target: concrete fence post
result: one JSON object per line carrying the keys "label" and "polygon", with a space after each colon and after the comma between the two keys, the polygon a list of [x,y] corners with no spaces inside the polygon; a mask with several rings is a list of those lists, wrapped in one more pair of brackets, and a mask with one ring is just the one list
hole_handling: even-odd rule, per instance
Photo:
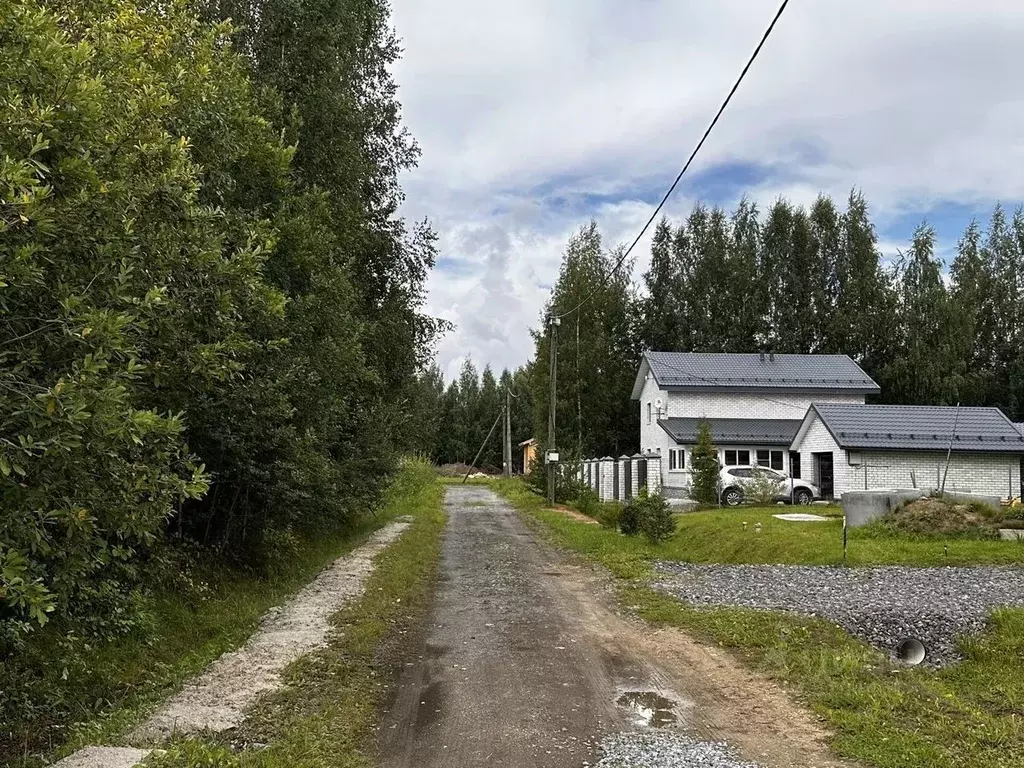
{"label": "concrete fence post", "polygon": [[660,493],[662,477],[661,468],[661,457],[658,455],[649,455],[647,458],[647,482],[649,493],[654,494]]}
{"label": "concrete fence post", "polygon": [[630,483],[628,472],[629,469],[630,457],[623,455],[617,459],[619,501],[628,501],[631,497],[628,491]]}
{"label": "concrete fence post", "polygon": [[615,461],[610,457],[603,457],[599,462],[599,486],[598,491],[601,501],[610,501],[614,500],[614,481]]}
{"label": "concrete fence post", "polygon": [[640,465],[644,458],[641,454],[637,453],[631,459],[632,469],[631,488],[631,492],[634,497],[639,494],[640,484]]}

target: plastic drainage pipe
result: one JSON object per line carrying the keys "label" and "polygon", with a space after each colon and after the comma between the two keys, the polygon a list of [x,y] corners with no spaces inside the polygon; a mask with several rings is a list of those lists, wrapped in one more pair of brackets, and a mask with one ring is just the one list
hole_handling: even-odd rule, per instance
{"label": "plastic drainage pipe", "polygon": [[899,643],[896,648],[896,657],[902,662],[908,665],[915,666],[923,662],[926,657],[926,649],[923,643],[916,639],[912,638],[906,638]]}

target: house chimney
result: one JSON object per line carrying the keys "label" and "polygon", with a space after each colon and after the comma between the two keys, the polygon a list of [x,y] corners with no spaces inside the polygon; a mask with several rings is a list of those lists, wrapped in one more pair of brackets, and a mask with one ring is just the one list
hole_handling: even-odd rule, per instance
{"label": "house chimney", "polygon": [[769,361],[774,363],[775,359],[775,354],[773,351],[769,353]]}
{"label": "house chimney", "polygon": [[760,354],[760,362],[763,363],[765,362],[765,355],[763,351],[761,351]]}

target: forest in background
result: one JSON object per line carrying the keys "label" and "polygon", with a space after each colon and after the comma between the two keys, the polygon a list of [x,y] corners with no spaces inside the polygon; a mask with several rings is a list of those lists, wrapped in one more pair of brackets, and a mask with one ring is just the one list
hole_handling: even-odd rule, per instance
{"label": "forest in background", "polygon": [[[638,286],[631,279],[633,259],[614,272],[622,248],[607,248],[595,222],[580,229],[567,243],[558,278],[537,327],[552,308],[564,313],[589,296],[594,297],[562,320],[558,334],[557,418],[559,448],[566,457],[633,454],[638,448],[637,406],[629,397],[643,351],[826,353],[850,355],[882,386],[877,403],[997,405],[1014,421],[1024,421],[1024,209],[1008,213],[998,205],[985,224],[973,220],[959,238],[952,260],[945,265],[936,253],[936,232],[923,222],[894,259],[883,259],[866,198],[855,190],[842,206],[822,195],[808,209],[779,198],[762,211],[746,198],[732,212],[697,204],[683,221],[660,220],[653,234],[650,264]],[[517,431],[516,439],[547,438],[549,336],[535,329],[535,356],[515,374],[528,394],[530,435]],[[458,397],[449,397],[449,423],[472,423],[481,440],[497,406],[474,417]],[[450,458],[453,454],[435,441],[430,454]]]}
{"label": "forest in background", "polygon": [[370,512],[407,450],[416,392],[442,324],[421,312],[425,279],[434,262],[434,234],[427,225],[401,219],[399,174],[417,163],[419,148],[403,127],[390,66],[400,52],[385,0],[271,0],[138,2],[133,0],[0,1],[0,675],[0,723],[63,705],[43,683],[88,674],[88,650],[100,642],[148,631],[152,588],[190,590],[191,563],[203,558],[265,573],[296,554],[304,538],[353,528]]}

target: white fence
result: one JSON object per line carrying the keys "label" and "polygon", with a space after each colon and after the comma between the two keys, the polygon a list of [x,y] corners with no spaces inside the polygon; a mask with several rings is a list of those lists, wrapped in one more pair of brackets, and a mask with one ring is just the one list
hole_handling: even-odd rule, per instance
{"label": "white fence", "polygon": [[645,487],[652,493],[660,490],[661,478],[660,456],[637,454],[633,456],[622,456],[617,459],[609,457],[582,460],[580,468],[580,481],[597,493],[601,501],[628,501],[639,493],[640,488]]}

